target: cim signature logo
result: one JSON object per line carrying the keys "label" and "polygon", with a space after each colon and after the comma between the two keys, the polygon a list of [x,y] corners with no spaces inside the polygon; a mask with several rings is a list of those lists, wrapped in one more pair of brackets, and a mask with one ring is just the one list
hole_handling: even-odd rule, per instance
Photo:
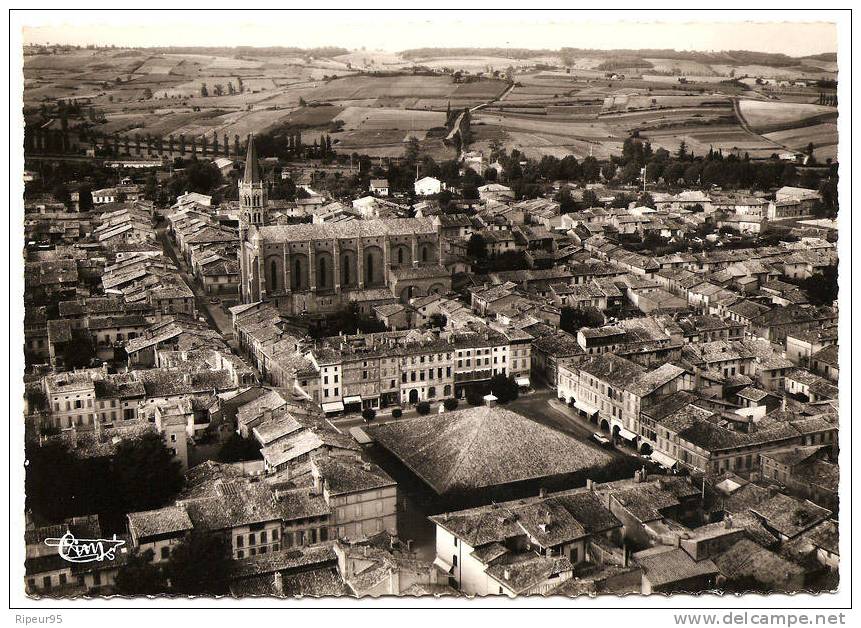
{"label": "cim signature logo", "polygon": [[117,550],[125,544],[125,540],[117,539],[115,534],[112,539],[78,539],[70,532],[66,532],[61,538],[45,538],[45,544],[52,547],[58,547],[58,553],[65,560],[74,563],[80,563],[110,561],[115,559]]}

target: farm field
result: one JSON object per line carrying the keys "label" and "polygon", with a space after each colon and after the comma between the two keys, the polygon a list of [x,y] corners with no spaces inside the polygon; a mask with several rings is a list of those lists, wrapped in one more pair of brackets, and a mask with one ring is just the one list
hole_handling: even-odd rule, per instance
{"label": "farm field", "polygon": [[760,132],[774,131],[789,127],[800,126],[803,122],[812,120],[821,121],[827,119],[836,118],[837,112],[836,108],[827,106],[812,104],[765,101],[741,100],[738,105],[741,114],[747,124],[752,128]]}
{"label": "farm field", "polygon": [[[27,54],[24,59],[25,103],[31,110],[57,99],[81,99],[106,118],[95,129],[104,134],[206,137],[262,132],[280,125],[330,134],[337,149],[377,156],[401,156],[408,136],[419,137],[422,149],[437,157],[452,158],[454,149],[442,145],[438,128],[444,126],[445,110],[486,105],[473,115],[473,145],[481,151],[492,139],[536,157],[547,154],[607,157],[620,151],[623,139],[635,131],[672,151],[683,139],[697,155],[714,148],[766,157],[784,150],[802,151],[812,140],[817,159],[836,154],[835,108],[818,106],[819,87],[775,85],[774,79],[837,78],[835,62],[798,58],[793,66],[737,65],[650,56],[644,58],[652,67],[623,68],[625,55],[593,51],[571,58],[551,54],[521,59],[503,54],[446,53],[417,57],[376,50],[356,50],[328,58],[297,52],[258,54],[226,48],[213,54],[132,49],[70,50],[57,54]],[[729,75],[768,78],[769,84],[729,82]],[[611,80],[600,66],[607,61],[627,78]],[[503,73],[513,67],[515,84],[492,76],[493,71]],[[433,73],[414,75],[410,69],[418,65],[433,69]],[[467,80],[457,83],[450,72],[460,70]],[[228,83],[238,90],[241,79],[243,93],[228,94]],[[201,96],[201,84],[207,84],[209,96]],[[225,93],[215,97],[215,85],[221,85]]]}
{"label": "farm field", "polygon": [[733,153],[740,155],[748,154],[752,158],[769,158],[772,154],[783,150],[781,146],[761,136],[748,132],[738,124],[732,125],[696,127],[687,128],[681,127],[648,131],[640,134],[649,139],[654,148],[661,147],[672,152],[678,149],[681,140],[685,141],[689,151],[696,155],[705,155],[711,149],[720,150],[726,155]]}
{"label": "farm field", "polygon": [[706,77],[715,75],[714,71],[710,66],[700,62],[690,60],[649,58],[644,59],[652,64],[651,70],[659,72],[670,73],[677,75],[688,75],[688,74]]}
{"label": "farm field", "polygon": [[829,158],[833,159],[837,157],[838,131],[836,123],[825,123],[770,133],[763,136],[770,140],[794,150],[803,152],[812,141],[814,147],[814,156],[821,161]]}

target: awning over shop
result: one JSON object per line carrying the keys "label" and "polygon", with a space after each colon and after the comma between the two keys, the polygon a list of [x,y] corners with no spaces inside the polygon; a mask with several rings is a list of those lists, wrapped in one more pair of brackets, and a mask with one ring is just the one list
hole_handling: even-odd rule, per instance
{"label": "awning over shop", "polygon": [[453,566],[448,564],[441,558],[437,557],[432,564],[436,567],[441,571],[447,574],[453,574]]}
{"label": "awning over shop", "polygon": [[574,407],[584,412],[588,415],[594,414],[598,412],[598,408],[592,405],[580,400],[574,400]]}
{"label": "awning over shop", "polygon": [[664,467],[668,469],[672,468],[678,464],[677,460],[659,451],[655,450],[650,455],[651,460]]}
{"label": "awning over shop", "polygon": [[347,405],[354,404],[359,404],[363,401],[360,395],[356,395],[354,396],[348,396],[343,398],[343,403]]}
{"label": "awning over shop", "polygon": [[354,427],[349,430],[350,435],[360,444],[364,445],[373,443],[373,439],[370,438],[366,432],[359,427]]}
{"label": "awning over shop", "polygon": [[344,404],[340,401],[336,401],[334,402],[328,402],[321,404],[322,409],[324,413],[339,412],[344,410]]}
{"label": "awning over shop", "polygon": [[515,379],[517,386],[524,387],[529,387],[530,385],[530,381],[528,377],[519,377]]}
{"label": "awning over shop", "polygon": [[628,430],[624,428],[620,428],[619,435],[623,438],[627,440],[632,441],[638,438],[637,434]]}

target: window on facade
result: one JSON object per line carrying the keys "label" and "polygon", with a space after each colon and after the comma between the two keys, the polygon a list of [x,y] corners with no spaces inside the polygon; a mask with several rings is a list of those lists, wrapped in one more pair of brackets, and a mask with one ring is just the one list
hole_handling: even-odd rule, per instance
{"label": "window on facade", "polygon": [[318,265],[318,287],[325,288],[326,286],[326,258],[320,258]]}
{"label": "window on facade", "polygon": [[277,265],[275,260],[270,261],[270,278],[271,290],[277,290],[278,288]]}

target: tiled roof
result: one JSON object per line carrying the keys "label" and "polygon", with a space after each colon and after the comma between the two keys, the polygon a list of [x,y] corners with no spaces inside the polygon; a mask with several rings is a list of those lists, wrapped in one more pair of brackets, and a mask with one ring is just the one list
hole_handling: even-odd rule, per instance
{"label": "tiled roof", "polygon": [[170,506],[161,509],[128,513],[129,528],[139,540],[154,536],[188,531],[193,528],[192,522],[183,506]]}
{"label": "tiled roof", "polygon": [[719,571],[714,562],[709,559],[694,561],[683,549],[660,546],[649,550],[645,550],[634,555],[634,559],[643,569],[644,575],[654,587],[658,587],[694,578],[716,575]]}
{"label": "tiled roof", "polygon": [[[499,407],[478,407],[368,428],[372,437],[397,457],[436,491],[441,494],[453,491],[464,491],[574,472],[601,466],[610,461],[606,453],[565,434],[531,421],[522,416]],[[542,456],[535,456],[534,451],[542,451]]]}

